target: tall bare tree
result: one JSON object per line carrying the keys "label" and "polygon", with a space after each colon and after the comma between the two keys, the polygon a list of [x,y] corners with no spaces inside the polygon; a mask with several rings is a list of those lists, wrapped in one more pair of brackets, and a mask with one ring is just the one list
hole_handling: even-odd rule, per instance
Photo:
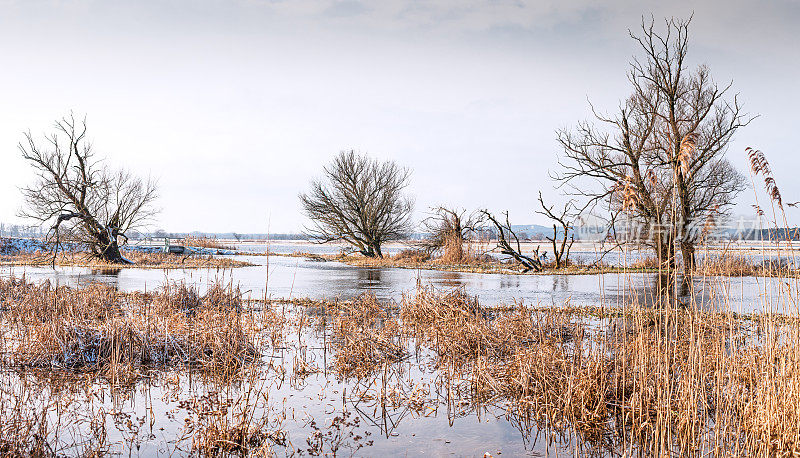
{"label": "tall bare tree", "polygon": [[363,255],[369,257],[383,257],[381,248],[384,243],[406,237],[410,231],[413,200],[403,194],[410,180],[410,170],[398,166],[394,161],[379,161],[351,151],[341,151],[329,165],[324,168],[324,180],[312,180],[310,192],[299,195],[305,214],[312,220],[313,226],[305,229],[309,235],[323,242],[344,241],[355,247]]}
{"label": "tall bare tree", "polygon": [[29,131],[25,136],[25,142],[18,144],[23,157],[35,170],[38,178],[34,184],[22,189],[26,205],[20,212],[21,216],[33,219],[49,227],[47,238],[53,247],[53,263],[61,243],[65,240],[78,243],[88,248],[93,256],[113,263],[127,263],[120,253],[120,244],[127,241],[126,232],[147,222],[156,212],[152,205],[157,196],[156,183],[150,180],[144,181],[124,170],[112,171],[101,165],[101,161],[95,158],[91,143],[86,140],[86,120],[79,121],[71,114],[54,123],[54,132],[37,142]]}
{"label": "tall bare tree", "polygon": [[[642,21],[640,34],[629,33],[643,52],[643,58],[632,61],[628,77],[633,90],[614,116],[605,116],[592,109],[596,123],[580,122],[574,130],[560,129],[556,135],[564,151],[562,170],[556,177],[576,194],[588,197],[587,208],[604,208],[609,214],[610,229],[615,231],[622,219],[634,225],[635,239],[654,248],[660,261],[674,266],[676,245],[680,246],[686,271],[690,273],[695,263],[694,247],[699,237],[699,230],[709,218],[718,218],[728,212],[735,196],[745,187],[744,177],[723,157],[736,131],[754,119],[742,112],[737,96],[729,97],[731,85],[718,86],[712,79],[706,65],[691,69],[686,61],[690,20],[668,19],[663,32],[656,31],[655,20]],[[594,181],[596,186],[587,185],[586,180]]]}

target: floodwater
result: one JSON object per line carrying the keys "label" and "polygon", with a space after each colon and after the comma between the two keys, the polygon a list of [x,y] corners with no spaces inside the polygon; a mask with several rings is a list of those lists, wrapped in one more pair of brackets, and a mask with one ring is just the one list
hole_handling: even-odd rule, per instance
{"label": "floodwater", "polygon": [[[216,402],[228,402],[231,409],[252,409],[254,418],[264,419],[269,427],[286,435],[291,445],[275,448],[279,456],[308,451],[331,454],[332,446],[340,447],[337,455],[378,456],[394,455],[457,456],[544,456],[551,453],[582,454],[577,442],[547,445],[546,438],[532,425],[519,418],[502,401],[481,403],[458,391],[458,381],[446,380],[432,364],[433,356],[409,347],[409,357],[389,372],[361,379],[342,379],[329,372],[332,355],[324,340],[330,339],[330,328],[309,329],[292,337],[292,344],[264,350],[261,367],[250,382],[219,385],[185,371],[159,372],[129,388],[113,387],[103,380],[64,382],[70,387],[33,390],[32,405],[45,405],[44,396],[51,402],[64,403],[77,420],[61,419],[64,437],[81,437],[92,434],[90,418],[104,417],[109,452],[134,455],[189,454],[192,446],[192,425],[197,428],[204,414]],[[652,274],[552,275],[483,274],[390,268],[363,268],[299,257],[245,255],[236,257],[257,265],[243,268],[166,270],[127,268],[110,270],[63,267],[1,267],[0,274],[73,286],[99,281],[126,291],[150,291],[170,282],[196,285],[201,291],[214,282],[233,283],[251,298],[349,299],[370,292],[382,300],[397,301],[421,285],[442,289],[461,288],[487,306],[518,302],[542,306],[623,306],[633,301],[648,302],[658,299],[659,277]],[[759,310],[796,311],[798,286],[794,280],[746,277],[697,279],[691,291],[678,291],[683,301],[695,300],[704,307],[726,309],[744,313]],[[22,390],[35,376],[8,371],[0,372],[1,384]],[[273,246],[270,251],[288,253],[297,250],[297,245]],[[309,373],[297,373],[298,359],[314,369]],[[77,449],[66,448],[60,452],[72,456]]]}
{"label": "floodwater", "polygon": [[[255,266],[231,269],[97,269],[78,267],[56,267],[2,266],[0,276],[24,276],[34,282],[49,280],[57,284],[73,286],[99,281],[125,291],[146,291],[158,288],[167,283],[184,283],[198,286],[202,290],[214,282],[232,283],[240,287],[248,298],[265,298],[351,299],[363,293],[372,293],[382,300],[400,300],[403,294],[412,292],[420,285],[443,289],[461,288],[487,306],[506,305],[519,301],[538,306],[620,306],[634,302],[650,304],[658,300],[664,288],[664,280],[651,273],[617,273],[585,275],[526,275],[471,273],[393,268],[377,268],[355,267],[337,262],[317,261],[301,257],[242,255],[235,258],[252,262]],[[709,309],[723,309],[743,313],[765,310],[788,313],[798,309],[798,282],[771,278],[747,277],[708,277],[695,280],[692,288],[681,288],[676,292],[683,302],[695,301],[699,306]]]}
{"label": "floodwater", "polygon": [[[233,383],[221,383],[177,371],[152,374],[132,387],[116,387],[97,379],[90,386],[61,379],[57,389],[51,387],[53,376],[43,383],[49,388],[40,391],[31,389],[38,380],[34,374],[0,373],[0,384],[27,385],[29,404],[39,406],[50,404],[50,423],[60,425],[53,441],[61,448],[60,455],[80,455],[81,445],[98,436],[97,418],[104,418],[101,431],[110,454],[146,456],[188,456],[198,440],[192,433],[201,433],[213,415],[210,411],[226,408],[232,412],[248,411],[253,425],[258,425],[263,432],[281,431],[288,443],[271,446],[276,456],[485,456],[538,456],[579,447],[565,442],[549,444],[530,421],[519,418],[503,401],[479,402],[456,380],[446,379],[432,364],[432,353],[411,353],[408,359],[376,374],[359,379],[343,379],[325,369],[332,357],[319,332],[305,331],[298,342],[265,354],[262,367],[252,374],[255,378]],[[302,374],[297,372],[295,362],[302,352],[302,359],[317,372]]]}

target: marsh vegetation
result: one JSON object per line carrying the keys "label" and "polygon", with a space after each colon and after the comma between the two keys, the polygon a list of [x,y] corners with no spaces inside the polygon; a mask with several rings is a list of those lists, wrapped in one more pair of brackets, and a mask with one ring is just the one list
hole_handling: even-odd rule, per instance
{"label": "marsh vegetation", "polygon": [[[182,452],[207,456],[255,454],[304,455],[398,452],[406,441],[417,441],[459,454],[558,450],[586,454],[777,455],[799,451],[796,389],[800,386],[800,319],[773,311],[742,315],[729,311],[707,311],[702,303],[668,308],[634,300],[622,307],[544,307],[522,303],[485,305],[460,290],[441,291],[422,286],[397,302],[383,302],[368,294],[346,301],[244,299],[235,285],[214,284],[204,295],[187,285],[169,285],[154,293],[124,293],[98,284],[77,289],[10,279],[0,281],[3,377],[0,389],[4,453],[29,455]],[[446,438],[465,426],[480,438],[477,443],[435,445],[431,436]],[[479,433],[487,421],[518,436],[498,442]]]}

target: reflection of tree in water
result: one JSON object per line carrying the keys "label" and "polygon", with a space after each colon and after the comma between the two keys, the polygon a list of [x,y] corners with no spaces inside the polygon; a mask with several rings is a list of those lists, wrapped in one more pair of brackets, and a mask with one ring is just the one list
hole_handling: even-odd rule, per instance
{"label": "reflection of tree in water", "polygon": [[358,269],[358,279],[359,283],[376,284],[381,282],[381,276],[382,270],[373,268],[365,268],[363,269]]}
{"label": "reflection of tree in water", "polygon": [[553,279],[552,290],[553,292],[558,291],[570,291],[569,284],[569,275],[553,275],[552,281]]}
{"label": "reflection of tree in water", "polygon": [[463,286],[463,275],[458,272],[452,272],[444,271],[439,274],[441,278],[441,284],[446,286],[457,287]]}
{"label": "reflection of tree in water", "polygon": [[517,276],[513,276],[509,275],[509,276],[501,278],[500,283],[500,289],[518,289],[521,284],[519,279]]}
{"label": "reflection of tree in water", "polygon": [[122,268],[120,267],[107,267],[109,268],[103,267],[105,268],[93,268],[90,273],[94,276],[115,277],[119,277],[120,272],[121,274]]}
{"label": "reflection of tree in water", "polygon": [[91,268],[91,276],[94,280],[92,281],[99,281],[110,286],[117,288],[119,287],[119,278],[122,268],[120,267],[104,267],[100,268]]}
{"label": "reflection of tree in water", "polygon": [[660,306],[684,306],[692,302],[695,291],[690,278],[673,272],[663,272],[654,274],[650,280],[650,291],[646,298],[649,305]]}

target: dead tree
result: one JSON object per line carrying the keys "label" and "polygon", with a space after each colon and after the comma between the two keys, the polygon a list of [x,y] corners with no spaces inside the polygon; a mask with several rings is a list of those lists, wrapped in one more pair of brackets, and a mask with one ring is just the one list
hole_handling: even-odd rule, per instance
{"label": "dead tree", "polygon": [[95,157],[91,145],[86,139],[86,120],[78,122],[71,113],[54,124],[55,131],[38,143],[29,132],[25,134],[25,142],[18,145],[22,155],[34,168],[38,177],[36,183],[22,190],[26,205],[19,215],[38,221],[41,225],[49,225],[47,240],[52,247],[54,265],[61,243],[66,239],[88,249],[93,256],[111,263],[128,263],[120,253],[120,245],[127,242],[126,232],[144,224],[157,212],[152,205],[157,196],[156,183],[150,180],[144,181],[123,170],[113,172],[102,166]]}
{"label": "dead tree", "polygon": [[521,265],[524,273],[532,270],[538,272],[544,268],[538,246],[534,251],[532,256],[523,255],[519,239],[513,230],[509,221],[508,212],[504,212],[505,218],[505,223],[500,223],[491,213],[486,210],[481,210],[480,214],[493,224],[497,232],[497,247],[500,251],[500,253],[511,257]]}
{"label": "dead tree", "polygon": [[[632,61],[628,78],[632,86],[632,92],[616,115],[603,115],[592,109],[596,123],[582,122],[573,130],[561,129],[556,136],[564,151],[561,170],[556,176],[573,194],[588,198],[586,210],[600,208],[610,213],[609,221],[629,223],[625,231],[629,239],[653,247],[660,262],[671,267],[675,264],[675,245],[681,246],[686,271],[690,272],[694,266],[694,247],[703,224],[712,213],[717,217],[728,212],[737,194],[744,189],[744,177],[724,157],[729,143],[738,129],[748,124],[753,118],[743,114],[736,96],[728,97],[731,85],[719,86],[713,81],[706,66],[690,69],[685,59],[688,47],[688,31],[690,20],[666,20],[666,30],[661,33],[656,30],[654,21],[642,22],[640,35],[629,33],[643,52],[643,58]],[[609,228],[609,232],[616,232],[619,228]]]}
{"label": "dead tree", "polygon": [[353,246],[363,255],[369,257],[383,257],[381,248],[384,243],[406,237],[411,227],[410,219],[413,208],[413,201],[402,193],[409,183],[410,171],[400,167],[393,161],[379,161],[351,151],[343,151],[335,157],[331,164],[324,168],[324,180],[312,180],[310,192],[299,195],[305,214],[312,220],[313,226],[305,228],[307,235],[320,242],[343,241]]}
{"label": "dead tree", "polygon": [[438,251],[443,251],[442,257],[455,262],[463,261],[464,256],[463,245],[471,242],[477,232],[480,219],[476,213],[467,214],[466,210],[458,210],[440,206],[431,210],[431,214],[422,221],[422,228],[427,234],[424,239],[416,243],[419,248],[431,254]]}
{"label": "dead tree", "polygon": [[[565,204],[563,209],[558,213],[554,212],[555,205],[547,206],[543,201],[542,193],[540,191],[538,199],[542,209],[538,213],[548,217],[555,222],[553,225],[553,237],[544,236],[546,239],[551,242],[557,270],[568,265],[569,259],[569,253],[574,242],[574,225],[573,221],[575,208],[574,201],[570,200]],[[557,245],[559,225],[562,232],[561,243]]]}

